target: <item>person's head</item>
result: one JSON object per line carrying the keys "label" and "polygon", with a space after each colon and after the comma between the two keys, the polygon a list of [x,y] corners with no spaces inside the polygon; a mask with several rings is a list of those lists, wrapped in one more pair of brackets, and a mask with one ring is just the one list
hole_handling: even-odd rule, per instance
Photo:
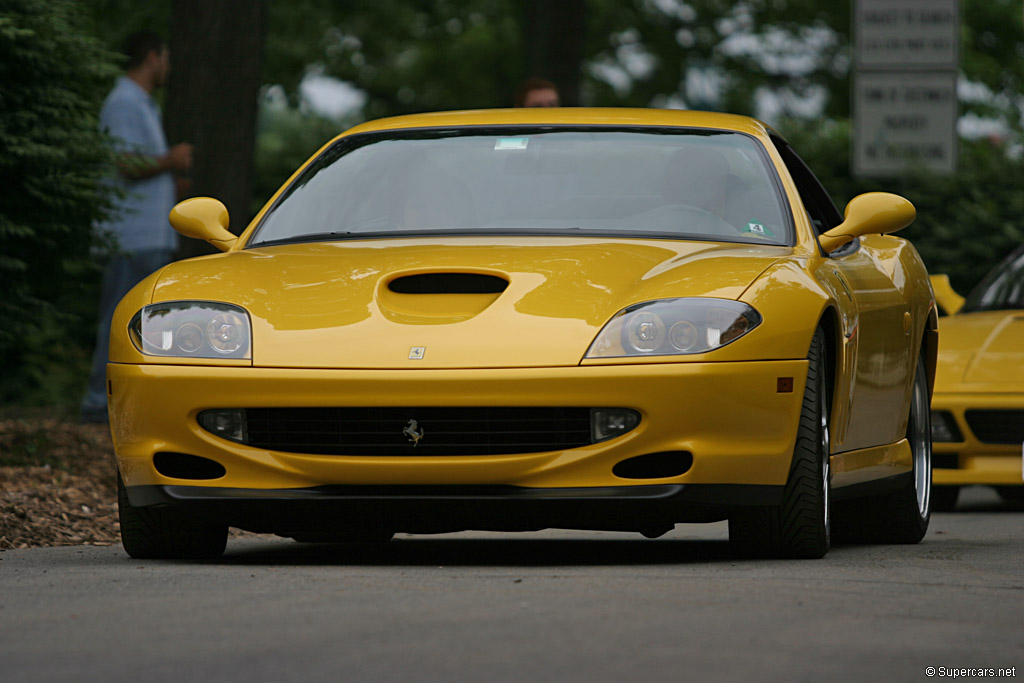
{"label": "person's head", "polygon": [[155,87],[165,86],[170,69],[169,52],[161,36],[155,32],[147,31],[140,31],[129,36],[125,43],[124,52],[127,58],[126,70],[130,73],[141,75]]}
{"label": "person's head", "polygon": [[516,90],[514,97],[514,103],[516,107],[560,107],[560,100],[557,86],[552,82],[542,78],[530,78],[522,83]]}

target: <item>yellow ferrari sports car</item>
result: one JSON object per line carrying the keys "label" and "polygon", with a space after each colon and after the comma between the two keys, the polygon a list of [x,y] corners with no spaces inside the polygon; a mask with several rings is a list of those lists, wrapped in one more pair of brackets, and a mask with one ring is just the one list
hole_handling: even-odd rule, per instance
{"label": "yellow ferrari sports car", "polygon": [[108,369],[109,404],[118,463],[121,530],[126,552],[137,558],[204,557],[223,553],[228,526],[310,541],[384,541],[400,533],[559,528],[634,531],[655,538],[679,523],[725,521],[738,552],[785,557],[823,557],[834,527],[872,541],[914,543],[927,531],[931,480],[929,406],[936,356],[936,309],[927,273],[913,245],[891,234],[915,220],[914,206],[896,195],[874,192],[853,198],[842,215],[793,149],[766,125],[746,117],[680,111],[568,108],[473,111],[416,115],[365,123],[333,139],[299,169],[237,237],[229,231],[227,210],[213,198],[193,198],[176,206],[169,219],[180,233],[214,243],[223,253],[174,263],[147,277],[122,300],[114,317]]}
{"label": "yellow ferrari sports car", "polygon": [[1024,447],[1024,245],[1008,256],[988,274],[965,299],[957,296],[943,276],[933,276],[940,303],[950,315],[940,318],[941,337],[935,390],[932,401],[932,434],[935,451],[934,458],[935,508],[946,510],[955,508],[960,486],[977,484],[993,485],[1005,500],[1024,501],[1024,477],[1022,473],[1022,451]]}

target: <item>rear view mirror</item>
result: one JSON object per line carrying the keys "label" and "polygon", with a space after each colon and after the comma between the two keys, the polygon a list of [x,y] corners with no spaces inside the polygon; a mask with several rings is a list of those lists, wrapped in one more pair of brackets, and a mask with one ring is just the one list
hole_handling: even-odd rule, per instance
{"label": "rear view mirror", "polygon": [[909,226],[916,217],[916,211],[911,202],[895,194],[880,192],[873,192],[859,195],[851,200],[846,207],[843,223],[820,235],[819,240],[824,252],[830,253],[856,238],[871,234],[883,234],[895,232]]}
{"label": "rear view mirror", "polygon": [[226,207],[218,200],[207,197],[198,197],[185,200],[174,206],[169,215],[169,221],[176,231],[185,236],[207,241],[222,251],[229,250],[238,238],[228,230],[229,216]]}

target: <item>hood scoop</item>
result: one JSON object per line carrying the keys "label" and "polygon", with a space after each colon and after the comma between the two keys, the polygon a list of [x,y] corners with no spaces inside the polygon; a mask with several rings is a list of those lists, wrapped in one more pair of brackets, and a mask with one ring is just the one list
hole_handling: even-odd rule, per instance
{"label": "hood scoop", "polygon": [[501,294],[508,286],[508,280],[494,275],[475,273],[449,273],[425,273],[402,276],[391,280],[388,284],[388,288],[392,293],[405,294]]}
{"label": "hood scoop", "polygon": [[447,324],[460,322],[475,317],[496,301],[509,285],[508,279],[497,275],[471,272],[432,272],[401,275],[382,282],[378,289],[376,299],[381,312],[391,321],[403,324]]}

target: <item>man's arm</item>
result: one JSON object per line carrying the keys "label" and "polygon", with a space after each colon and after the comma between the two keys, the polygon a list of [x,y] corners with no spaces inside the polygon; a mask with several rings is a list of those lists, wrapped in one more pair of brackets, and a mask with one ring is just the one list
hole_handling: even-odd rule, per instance
{"label": "man's arm", "polygon": [[181,143],[170,148],[167,154],[160,156],[155,156],[133,153],[125,153],[118,156],[117,165],[119,172],[127,179],[135,181],[147,179],[169,171],[186,171],[192,166],[192,159],[193,145],[188,143]]}

